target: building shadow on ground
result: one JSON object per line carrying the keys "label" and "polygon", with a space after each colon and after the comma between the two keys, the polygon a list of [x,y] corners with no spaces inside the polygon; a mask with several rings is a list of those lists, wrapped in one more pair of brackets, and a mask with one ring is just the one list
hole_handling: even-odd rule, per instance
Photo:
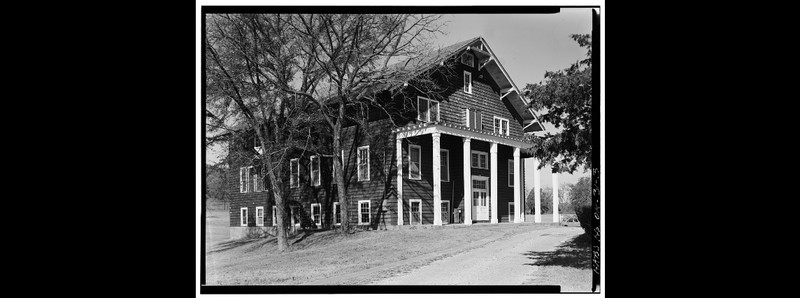
{"label": "building shadow on ground", "polygon": [[575,237],[559,246],[553,251],[530,251],[523,254],[535,262],[524,264],[531,266],[560,266],[581,269],[591,269],[591,239],[589,234],[584,233]]}

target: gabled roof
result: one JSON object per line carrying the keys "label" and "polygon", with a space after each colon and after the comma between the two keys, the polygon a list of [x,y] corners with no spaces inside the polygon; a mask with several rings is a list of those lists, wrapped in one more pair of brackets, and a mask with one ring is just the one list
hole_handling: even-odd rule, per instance
{"label": "gabled roof", "polygon": [[420,56],[411,58],[388,66],[388,68],[400,69],[407,66],[417,68],[419,73],[423,72],[465,51],[469,51],[473,55],[478,58],[478,64],[479,70],[486,69],[493,79],[501,89],[501,99],[508,97],[509,101],[516,110],[517,114],[521,116],[523,120],[523,132],[529,132],[544,131],[544,126],[542,125],[533,109],[528,108],[529,101],[520,94],[520,90],[512,80],[500,62],[483,37],[478,36],[467,40],[465,40]]}

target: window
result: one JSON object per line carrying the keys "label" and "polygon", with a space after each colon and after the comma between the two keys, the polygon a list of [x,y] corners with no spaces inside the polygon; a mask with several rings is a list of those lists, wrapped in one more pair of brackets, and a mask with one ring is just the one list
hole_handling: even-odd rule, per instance
{"label": "window", "polygon": [[278,207],[274,206],[272,208],[272,224],[273,226],[277,226],[277,208]]}
{"label": "window", "polygon": [[317,226],[321,225],[321,205],[318,203],[312,203],[311,206],[311,216],[313,221]]}
{"label": "window", "polygon": [[256,209],[256,225],[259,226],[264,226],[264,207],[262,206],[257,206]]}
{"label": "window", "polygon": [[444,181],[449,182],[449,150],[445,149],[441,149],[440,152],[440,159],[441,163],[440,165],[441,181]]}
{"label": "window", "polygon": [[509,222],[513,222],[514,220],[515,214],[514,209],[515,207],[514,202],[509,202],[508,205],[509,218]]}
{"label": "window", "polygon": [[253,191],[256,191],[257,187],[257,176],[253,170],[252,171],[253,165],[248,167],[240,167],[240,193],[247,193],[251,191],[250,185],[253,184]]}
{"label": "window", "polygon": [[421,180],[421,146],[409,144],[409,179],[416,180]]}
{"label": "window", "polygon": [[358,200],[359,208],[359,224],[369,224],[370,222],[370,201],[368,200],[360,200],[359,202]]}
{"label": "window", "polygon": [[464,71],[464,88],[463,88],[465,93],[472,94],[472,84],[471,73],[467,71]]}
{"label": "window", "polygon": [[246,183],[245,185],[246,177],[248,177],[247,171],[248,173],[249,168],[245,167],[241,167],[240,170],[240,193],[246,193],[247,187]]}
{"label": "window", "polygon": [[369,146],[363,146],[358,148],[358,181],[370,181],[369,156]]}
{"label": "window", "polygon": [[511,159],[509,159],[508,162],[508,186],[513,188],[515,180],[514,173],[514,161]]}
{"label": "window", "polygon": [[290,186],[291,188],[295,188],[299,187],[299,159],[295,158],[290,160]]}
{"label": "window", "polygon": [[481,128],[481,123],[482,119],[481,116],[481,112],[478,110],[470,109],[466,109],[466,118],[465,122],[467,127],[480,130]]}
{"label": "window", "polygon": [[337,225],[341,225],[341,216],[339,208],[340,204],[339,202],[334,202],[333,206],[334,220],[334,224]]}
{"label": "window", "polygon": [[424,122],[436,122],[440,121],[439,102],[435,100],[433,100],[423,97],[418,96],[418,106],[417,104],[418,117],[417,119]]}
{"label": "window", "polygon": [[310,159],[310,169],[311,167],[310,173],[312,186],[319,186],[320,184],[320,161],[319,156],[311,156]]}
{"label": "window", "polygon": [[419,199],[411,199],[410,202],[410,212],[409,216],[411,225],[419,224],[423,224],[421,222],[422,215],[421,208],[421,200]]}
{"label": "window", "polygon": [[496,117],[494,117],[494,133],[507,136],[509,135],[509,120],[504,118]]}
{"label": "window", "polygon": [[240,225],[243,226],[247,226],[248,224],[248,209],[247,207],[244,207],[240,208]]}
{"label": "window", "polygon": [[471,154],[471,166],[474,168],[488,169],[488,154],[484,152],[478,151],[472,151]]}
{"label": "window", "polygon": [[300,224],[301,222],[299,216],[299,208],[301,207],[295,206],[290,208],[291,223],[295,226],[298,226],[302,225]]}
{"label": "window", "polygon": [[474,58],[472,54],[468,53],[464,53],[461,57],[461,63],[467,65],[471,66],[469,67],[474,67]]}

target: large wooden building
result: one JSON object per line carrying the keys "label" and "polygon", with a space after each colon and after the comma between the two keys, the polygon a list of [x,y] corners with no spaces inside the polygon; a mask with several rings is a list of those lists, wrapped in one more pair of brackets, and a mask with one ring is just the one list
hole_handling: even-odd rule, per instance
{"label": "large wooden building", "polygon": [[[428,68],[445,67],[445,61],[451,67],[439,81],[446,91],[434,98],[419,94],[397,100],[413,103],[399,113],[404,117],[394,117],[392,121],[380,113],[371,111],[366,125],[346,127],[343,153],[345,178],[347,185],[349,219],[340,218],[335,182],[331,173],[331,160],[315,155],[299,155],[289,160],[291,190],[287,197],[293,227],[308,222],[317,228],[330,221],[334,226],[346,219],[353,225],[371,229],[402,225],[429,225],[516,222],[524,222],[523,164],[520,160],[532,144],[525,140],[525,135],[544,130],[542,125],[485,40],[481,36],[440,49],[437,54],[418,60]],[[234,194],[230,212],[232,238],[242,237],[254,229],[267,230],[276,225],[274,203],[262,177],[248,164],[232,165],[233,176],[240,179],[230,184]]]}

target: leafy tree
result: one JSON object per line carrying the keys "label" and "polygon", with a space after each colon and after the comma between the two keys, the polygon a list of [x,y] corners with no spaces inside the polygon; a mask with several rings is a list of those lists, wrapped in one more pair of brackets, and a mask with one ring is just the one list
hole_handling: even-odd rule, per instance
{"label": "leafy tree", "polygon": [[571,204],[582,227],[587,234],[591,232],[591,220],[592,216],[591,197],[592,188],[591,187],[591,177],[581,177],[572,189],[570,196]]}
{"label": "leafy tree", "polygon": [[549,122],[562,131],[553,133],[549,132],[543,137],[531,137],[531,141],[535,144],[531,153],[535,157],[541,160],[540,167],[548,164],[552,165],[554,172],[567,172],[572,173],[581,166],[585,169],[591,168],[592,128],[592,78],[591,35],[587,34],[574,34],[569,36],[587,50],[587,58],[576,62],[566,69],[545,72],[545,81],[537,84],[527,84],[522,93],[531,100],[530,107],[540,111],[539,119],[543,122]]}

